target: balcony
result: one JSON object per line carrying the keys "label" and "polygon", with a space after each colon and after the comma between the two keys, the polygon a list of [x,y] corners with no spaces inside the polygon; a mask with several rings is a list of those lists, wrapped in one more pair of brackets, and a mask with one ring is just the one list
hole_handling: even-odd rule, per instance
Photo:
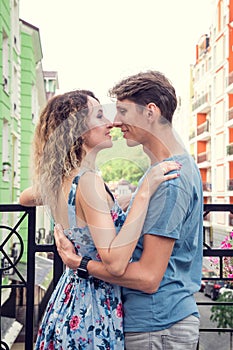
{"label": "balcony", "polygon": [[227,179],[227,190],[229,191],[233,191],[233,179],[229,179],[228,181]]}
{"label": "balcony", "polygon": [[193,139],[196,135],[195,134],[195,130],[192,130],[189,135],[189,140]]}
{"label": "balcony", "polygon": [[228,144],[226,148],[226,151],[227,155],[230,155],[228,156],[233,155],[233,143],[229,144]]}
{"label": "balcony", "polygon": [[209,152],[205,151],[207,152],[202,152],[197,155],[197,163],[199,168],[206,168],[210,167],[210,152],[208,151]]}
{"label": "balcony", "polygon": [[211,192],[212,190],[212,184],[208,182],[203,182],[203,191],[207,192]]}
{"label": "balcony", "polygon": [[[53,252],[54,256],[53,273],[53,278],[48,293],[40,306],[40,315],[43,313],[49,297],[63,270],[63,266],[59,257],[53,244],[36,244],[35,219],[35,208],[28,208],[17,205],[0,205],[0,212],[20,214],[20,217],[13,227],[0,225],[0,233],[4,230],[9,232],[2,241],[0,245],[0,252],[6,260],[8,264],[0,266],[0,300],[3,301],[3,290],[8,288],[13,296],[9,299],[8,308],[3,308],[7,301],[7,299],[0,309],[0,348],[6,350],[32,350],[37,330],[35,323],[35,312],[39,313],[35,308],[35,300],[36,302],[35,288],[36,254],[44,252]],[[25,314],[25,321],[23,325],[23,334],[20,339],[12,346],[5,342],[3,336],[1,335],[3,324],[6,325],[5,319],[7,310],[11,312],[11,319],[15,311],[17,295],[25,300],[24,310]],[[213,249],[206,242],[207,231],[210,227],[203,227],[203,232],[204,240],[203,253],[204,257],[218,257],[220,263],[219,278],[230,282],[232,278],[224,278],[222,269],[224,256],[233,258],[233,249]],[[208,338],[214,346],[215,342],[214,337],[219,333],[224,333],[224,339],[229,334],[233,332],[233,328],[218,328],[213,322],[213,327],[205,328],[201,326],[200,331],[200,343],[198,349],[203,349],[202,340]],[[204,221],[208,220],[212,211],[230,212],[230,217],[233,218],[233,205],[217,204],[206,204],[204,207]],[[14,234],[20,242],[19,252],[12,262],[12,251],[8,257],[8,250],[9,242]],[[197,303],[201,314],[201,309],[220,304],[224,307],[229,306],[233,306],[233,302],[224,302],[218,303],[208,302],[197,299]],[[25,219],[28,233],[27,246],[24,247],[24,243],[20,238],[19,230]],[[31,263],[26,264],[26,279],[25,279],[19,266],[23,254],[24,248],[27,252],[27,261]],[[21,278],[21,283],[14,283],[12,278],[8,284],[3,280],[12,269],[18,274],[18,278]],[[17,318],[19,314],[15,313],[15,321],[18,322]],[[206,188],[210,189],[211,185],[206,183]],[[203,279],[208,280],[214,279],[212,277],[206,278]]]}
{"label": "balcony", "polygon": [[233,70],[228,76],[227,81],[227,85],[226,92],[232,94],[233,92]]}
{"label": "balcony", "polygon": [[227,116],[229,117],[227,119],[228,121],[233,119],[233,107],[229,109],[228,112]]}
{"label": "balcony", "polygon": [[205,132],[209,132],[209,122],[207,121],[203,122],[205,123],[200,124],[197,128],[197,135],[199,135]]}
{"label": "balcony", "polygon": [[209,98],[207,93],[205,94],[204,94],[192,104],[192,111],[196,111],[198,113],[207,113],[211,110]]}
{"label": "balcony", "polygon": [[206,140],[205,141],[209,140],[211,136],[210,133],[209,122],[208,120],[203,123],[197,126],[197,137],[198,141],[202,140]]}
{"label": "balcony", "polygon": [[[14,222],[12,227],[0,224],[0,231],[2,241],[0,245],[0,255],[1,259],[0,270],[0,302],[1,306],[0,311],[0,348],[6,350],[10,349],[15,340],[26,345],[21,349],[28,350],[32,350],[39,322],[45,309],[48,300],[63,270],[63,265],[56,251],[54,244],[37,244],[36,229],[36,213],[35,208],[29,207],[25,207],[13,205],[0,205],[0,213],[10,213],[9,217],[14,217]],[[22,236],[23,231],[27,236],[25,245]],[[54,258],[51,261],[51,252]]]}

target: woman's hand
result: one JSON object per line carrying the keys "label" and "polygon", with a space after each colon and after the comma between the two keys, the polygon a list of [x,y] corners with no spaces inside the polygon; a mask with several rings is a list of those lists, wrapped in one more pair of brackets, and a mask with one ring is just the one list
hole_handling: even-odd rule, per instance
{"label": "woman's hand", "polygon": [[[147,174],[143,182],[143,184],[148,186],[149,190],[150,196],[155,192],[160,184],[165,181],[169,180],[174,179],[180,176],[179,171],[180,170],[182,165],[179,163],[175,161],[164,161],[160,163],[151,168],[149,172]],[[169,172],[174,171],[176,172],[171,173]]]}
{"label": "woman's hand", "polygon": [[71,242],[64,234],[62,226],[58,223],[54,228],[54,235],[55,241],[57,248],[57,250],[64,264],[70,268],[71,269],[76,270],[79,266],[81,259],[81,257],[76,254],[75,249],[72,243]]}

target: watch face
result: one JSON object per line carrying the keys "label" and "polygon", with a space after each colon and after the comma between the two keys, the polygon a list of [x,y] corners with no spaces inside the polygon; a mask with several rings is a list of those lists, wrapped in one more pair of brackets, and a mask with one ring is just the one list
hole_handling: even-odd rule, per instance
{"label": "watch face", "polygon": [[88,273],[86,269],[80,268],[77,269],[78,275],[80,278],[85,278],[85,280],[88,276]]}

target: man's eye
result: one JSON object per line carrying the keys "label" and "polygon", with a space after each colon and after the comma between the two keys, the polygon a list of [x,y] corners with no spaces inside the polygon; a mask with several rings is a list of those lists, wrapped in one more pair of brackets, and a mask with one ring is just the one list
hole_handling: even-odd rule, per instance
{"label": "man's eye", "polygon": [[120,112],[123,116],[126,112],[126,110],[124,109],[120,109]]}

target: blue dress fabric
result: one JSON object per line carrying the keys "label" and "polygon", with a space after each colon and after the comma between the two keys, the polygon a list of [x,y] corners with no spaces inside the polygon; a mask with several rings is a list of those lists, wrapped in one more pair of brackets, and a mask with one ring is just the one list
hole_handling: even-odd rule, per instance
{"label": "blue dress fabric", "polygon": [[[39,329],[35,347],[36,350],[54,349],[59,350],[124,350],[123,322],[123,311],[121,297],[121,289],[119,286],[110,284],[97,279],[91,276],[87,279],[82,279],[78,277],[76,271],[66,268],[57,285],[50,299],[41,324]],[[70,228],[65,230],[65,234],[73,244],[77,253],[82,256],[88,256],[97,261],[100,261],[100,257],[92,239],[88,226],[80,227],[76,224],[75,205],[75,196],[80,174],[74,179],[69,196],[68,205]],[[115,199],[111,212],[117,233],[123,225],[125,219],[125,215]]]}

